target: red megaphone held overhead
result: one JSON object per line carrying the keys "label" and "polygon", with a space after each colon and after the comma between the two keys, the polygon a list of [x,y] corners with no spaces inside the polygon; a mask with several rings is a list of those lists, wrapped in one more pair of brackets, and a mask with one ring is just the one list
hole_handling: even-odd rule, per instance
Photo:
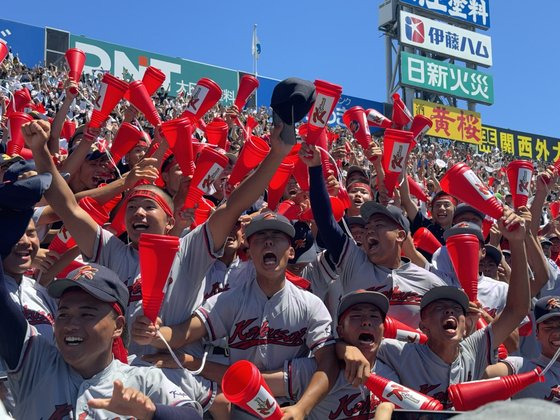
{"label": "red megaphone held overhead", "polygon": [[10,139],[7,143],[6,148],[6,152],[8,155],[19,154],[24,146],[24,138],[21,129],[22,126],[27,123],[33,121],[33,117],[29,115],[22,112],[12,112],[8,118],[8,126],[10,137]]}
{"label": "red megaphone held overhead", "polygon": [[422,140],[423,136],[427,133],[432,126],[434,122],[429,118],[423,115],[418,114],[414,116],[411,126],[410,130],[413,134],[414,142],[418,143]]}
{"label": "red megaphone held overhead", "polygon": [[227,156],[210,147],[205,147],[201,152],[198,158],[195,170],[183,208],[194,208],[204,194],[208,194],[212,190],[214,182],[218,179],[221,173],[228,164],[229,160]]}
{"label": "red megaphone held overhead", "polygon": [[459,234],[450,236],[446,239],[446,247],[457,277],[461,285],[470,300],[476,303],[477,299],[479,265],[479,256],[480,244],[476,235],[470,234]]}
{"label": "red megaphone held overhead", "polygon": [[[69,78],[75,82],[79,83],[85,63],[86,59],[86,55],[82,50],[75,48],[71,48],[66,51],[65,56],[67,62],[69,67]],[[78,93],[76,88],[72,88],[72,94],[76,95]]]}
{"label": "red megaphone held overhead", "polygon": [[194,131],[194,127],[188,118],[178,118],[161,123],[161,129],[162,133],[172,150],[176,160],[184,176],[189,176],[194,174],[195,168],[192,141],[192,136]]}
{"label": "red megaphone held overhead", "polygon": [[207,78],[201,78],[193,90],[189,101],[186,108],[181,117],[187,117],[196,122],[211,108],[219,101],[222,95],[222,91],[218,84],[212,80]]}
{"label": "red megaphone held overhead", "polygon": [[112,143],[110,150],[110,152],[115,163],[118,163],[129,151],[133,149],[138,142],[142,135],[142,132],[135,126],[125,121],[120,127]]}
{"label": "red megaphone held overhead", "polygon": [[426,202],[428,201],[428,198],[426,194],[419,184],[409,175],[407,175],[407,180],[409,188],[410,193],[415,196],[415,197],[421,201]]}
{"label": "red megaphone held overhead", "polygon": [[206,126],[205,133],[209,144],[215,145],[225,150],[226,150],[229,128],[227,123],[222,119],[217,117],[212,120],[212,122]]}
{"label": "red megaphone held overhead", "polygon": [[393,103],[392,121],[395,128],[401,130],[408,124],[412,121],[413,117],[397,92],[392,95]]}
{"label": "red megaphone held overhead", "polygon": [[152,66],[147,67],[143,76],[142,81],[145,87],[147,92],[150,97],[161,87],[164,82],[166,78],[165,74],[159,69]]}
{"label": "red megaphone held overhead", "polygon": [[317,144],[340,97],[342,92],[342,88],[341,86],[320,80],[314,80],[317,96],[308,116],[308,130],[305,140],[308,144],[315,145]]}
{"label": "red megaphone held overhead", "polygon": [[270,146],[262,139],[256,136],[252,136],[248,141],[246,141],[233,168],[230,176],[228,182],[231,186],[235,186],[239,182],[253,169],[258,166],[263,159],[267,156],[270,150]]}
{"label": "red megaphone held overhead", "polygon": [[0,39],[0,64],[2,64],[2,63],[7,56],[9,52],[9,49],[6,41],[2,39]]}
{"label": "red megaphone held overhead", "polygon": [[392,124],[393,124],[391,120],[386,117],[378,111],[374,109],[369,109],[366,111],[367,115],[368,124],[371,126],[383,128],[391,128]]}
{"label": "red megaphone held overhead", "polygon": [[268,188],[268,193],[267,200],[268,208],[275,211],[278,204],[284,193],[286,186],[293,171],[294,167],[294,163],[285,161],[281,163],[276,172],[270,181]]}
{"label": "red megaphone held overhead", "polygon": [[431,254],[434,254],[442,245],[432,233],[425,227],[421,227],[414,233],[413,237],[413,241],[415,248],[422,250]]}
{"label": "red megaphone held overhead", "polygon": [[243,75],[239,83],[239,86],[236,98],[234,103],[238,110],[241,111],[245,105],[248,99],[256,90],[259,86],[259,81],[255,76],[249,75],[245,74],[247,75]]}
{"label": "red megaphone held overhead", "polygon": [[124,81],[117,78],[109,73],[105,73],[102,78],[99,91],[96,98],[93,103],[94,107],[89,123],[89,127],[99,128],[101,126],[118,103],[123,97],[128,88],[128,84]]}
{"label": "red megaphone held overhead", "polygon": [[155,127],[159,126],[161,123],[161,119],[153,102],[142,81],[134,81],[129,84],[128,92],[130,103],[136,107],[139,111],[143,113],[147,120]]}
{"label": "red megaphone held overhead", "polygon": [[508,166],[506,171],[512,195],[513,203],[515,209],[526,205],[531,191],[531,183],[534,167],[532,162],[524,160],[513,160]]}
{"label": "red megaphone held overhead", "polygon": [[351,132],[365,152],[369,149],[371,141],[371,135],[369,129],[366,112],[361,106],[356,106],[347,110],[343,115],[343,119],[344,123]]}
{"label": "red megaphone held overhead", "polygon": [[385,184],[389,195],[391,198],[399,178],[404,168],[408,154],[414,145],[413,136],[411,132],[407,131],[391,129],[386,129],[384,134],[383,153],[382,163],[385,174]]}

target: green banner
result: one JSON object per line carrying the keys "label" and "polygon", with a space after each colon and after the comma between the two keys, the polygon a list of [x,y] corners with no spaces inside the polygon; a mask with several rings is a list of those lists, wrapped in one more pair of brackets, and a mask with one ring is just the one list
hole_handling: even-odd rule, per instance
{"label": "green banner", "polygon": [[402,84],[459,98],[491,105],[494,101],[493,84],[493,79],[491,75],[467,68],[405,52],[401,52],[401,80]]}
{"label": "green banner", "polygon": [[206,77],[216,82],[222,88],[222,105],[232,105],[237,92],[238,82],[238,76],[236,71],[182,59],[165,56],[158,54],[91,39],[81,36],[70,35],[70,46],[83,50],[86,54],[86,64],[83,72],[102,71],[108,70],[117,77],[127,80],[140,80],[146,67],[151,65],[166,73],[166,79],[163,86],[168,89],[171,96],[186,95],[190,94],[200,78]]}

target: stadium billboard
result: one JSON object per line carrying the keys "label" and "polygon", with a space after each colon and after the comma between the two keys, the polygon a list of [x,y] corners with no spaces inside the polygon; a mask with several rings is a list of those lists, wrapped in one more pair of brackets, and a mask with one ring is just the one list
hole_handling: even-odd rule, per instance
{"label": "stadium billboard", "polygon": [[24,64],[28,67],[32,67],[43,64],[45,59],[45,28],[33,26],[11,21],[0,19],[0,37],[6,41],[13,54]]}

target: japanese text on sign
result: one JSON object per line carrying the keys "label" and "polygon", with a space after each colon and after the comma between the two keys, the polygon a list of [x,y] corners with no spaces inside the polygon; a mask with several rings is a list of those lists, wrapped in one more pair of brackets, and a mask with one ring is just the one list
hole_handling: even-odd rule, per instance
{"label": "japanese text on sign", "polygon": [[426,134],[430,136],[443,138],[475,144],[479,144],[481,140],[481,129],[482,131],[481,117],[479,113],[433,103],[416,99],[413,101],[414,111],[414,115],[423,115],[431,119],[433,123],[432,127]]}
{"label": "japanese text on sign", "polygon": [[486,29],[490,28],[490,21],[489,0],[400,0],[401,3],[405,3],[440,15],[444,15],[450,18],[460,20],[480,27]]}
{"label": "japanese text on sign", "polygon": [[473,101],[489,104],[493,104],[493,81],[492,76],[478,71],[409,53],[401,52],[401,82],[405,85],[413,86],[426,90],[439,92],[453,96]]}

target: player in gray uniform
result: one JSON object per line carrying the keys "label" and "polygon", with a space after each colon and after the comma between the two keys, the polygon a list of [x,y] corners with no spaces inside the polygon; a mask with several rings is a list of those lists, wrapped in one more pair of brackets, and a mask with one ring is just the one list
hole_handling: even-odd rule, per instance
{"label": "player in gray uniform", "polygon": [[121,336],[126,318],[122,315],[127,305],[128,291],[116,274],[101,266],[86,266],[71,272],[69,278],[56,281],[50,284],[48,290],[51,296],[59,299],[58,314],[54,326],[56,346],[50,343],[37,333],[36,329],[27,323],[17,306],[10,299],[5,286],[3,272],[0,265],[0,314],[8,323],[0,332],[0,355],[9,368],[8,381],[16,402],[15,418],[28,419],[48,418],[57,419],[94,419],[121,418],[120,415],[142,418],[166,418],[170,415],[183,415],[187,418],[198,417],[197,411],[185,405],[193,403],[193,398],[167,380],[157,368],[142,368],[129,366],[114,358],[122,355]]}
{"label": "player in gray uniform", "polygon": [[[24,126],[23,131],[26,141],[32,149],[38,170],[53,174],[52,186],[45,195],[76,241],[85,258],[106,266],[116,272],[129,288],[131,304],[127,311],[127,317],[130,323],[141,311],[141,286],[137,245],[141,233],[166,234],[174,225],[173,204],[169,196],[155,186],[145,185],[134,188],[127,197],[125,219],[126,229],[131,243],[126,245],[107,231],[99,227],[89,215],[78,206],[71,191],[57,171],[46,147],[49,130],[48,123],[35,121]],[[230,196],[229,200],[212,214],[206,223],[198,227],[180,240],[180,247],[171,269],[169,281],[160,314],[165,323],[173,325],[187,320],[203,299],[204,292],[203,283],[204,277],[216,259],[222,255],[222,247],[239,217],[259,196],[266,187],[286,154],[290,151],[291,147],[280,140],[279,135],[282,127],[278,126],[271,135],[271,151],[254,173],[248,177]],[[140,174],[149,180],[154,180],[159,175],[155,167],[147,165]],[[139,354],[149,352],[149,348],[138,347],[131,343],[131,352]],[[202,352],[202,348],[198,343],[192,351]]]}
{"label": "player in gray uniform", "polygon": [[[338,374],[333,347],[334,341],[331,332],[331,319],[325,306],[316,296],[295,286],[286,280],[285,273],[288,260],[295,254],[289,239],[294,236],[294,228],[284,216],[269,212],[255,217],[247,227],[245,231],[249,246],[249,251],[257,274],[244,284],[212,297],[198,309],[187,323],[169,327],[161,327],[159,331],[174,348],[207,337],[213,340],[227,336],[231,363],[242,359],[251,360],[261,371],[280,369],[286,360],[313,354],[317,361],[318,368],[306,390],[296,405],[284,409],[287,414],[306,415],[329,390]],[[164,348],[155,334],[156,329],[146,318],[138,318],[132,330],[134,339],[143,344],[150,344]]]}
{"label": "player in gray uniform", "polygon": [[488,327],[477,331],[466,338],[466,316],[468,311],[477,311],[477,306],[472,303],[470,309],[467,296],[464,292],[452,286],[434,288],[424,295],[421,304],[421,330],[429,337],[426,345],[403,343],[388,339],[384,340],[378,353],[378,358],[391,368],[399,377],[399,383],[428,395],[435,397],[448,407],[447,389],[450,384],[473,380],[481,379],[486,366],[495,362],[495,350],[519,324],[529,310],[529,283],[527,269],[527,259],[523,239],[525,235],[525,224],[522,218],[507,210],[505,215],[499,222],[499,227],[502,233],[510,242],[512,254],[512,276],[506,306],[501,315],[493,320]]}
{"label": "player in gray uniform", "polygon": [[361,247],[340,228],[333,217],[322,172],[320,155],[316,147],[303,144],[299,157],[309,166],[311,207],[321,237],[340,275],[339,280],[345,293],[360,289],[379,291],[388,295],[391,303],[389,315],[412,327],[417,328],[419,321],[419,304],[421,298],[430,288],[446,284],[441,279],[427,270],[415,264],[401,261],[401,251],[409,232],[409,223],[399,208],[391,205],[385,206],[372,202],[367,202],[361,207],[362,217],[366,222],[366,233]]}

